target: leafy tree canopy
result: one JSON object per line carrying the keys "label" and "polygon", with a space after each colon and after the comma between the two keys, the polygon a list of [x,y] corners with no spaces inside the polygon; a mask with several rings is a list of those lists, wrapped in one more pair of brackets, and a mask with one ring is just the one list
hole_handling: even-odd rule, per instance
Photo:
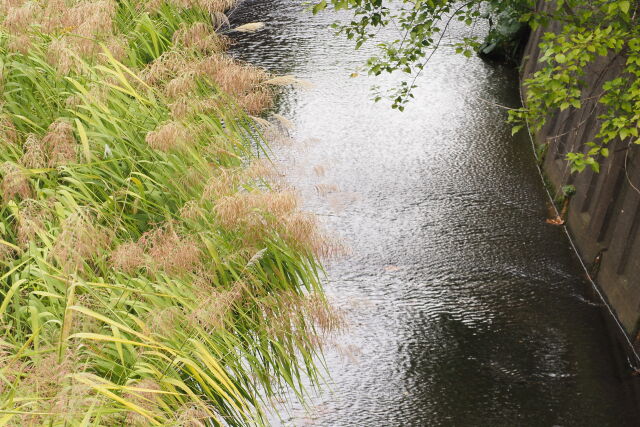
{"label": "leafy tree canopy", "polygon": [[[640,40],[637,19],[638,5],[627,0],[562,0],[537,2],[533,0],[472,0],[465,2],[445,0],[322,0],[313,6],[314,14],[326,9],[351,11],[353,17],[350,21],[333,24],[337,32],[354,41],[356,49],[374,39],[378,31],[386,26],[398,29],[398,37],[390,40],[374,40],[380,50],[365,63],[369,74],[376,75],[398,71],[406,73],[408,77],[386,94],[377,93],[374,99],[390,98],[393,107],[402,111],[413,96],[416,79],[439,47],[454,21],[459,21],[470,27],[482,19],[489,20],[491,30],[485,40],[473,35],[462,37],[454,42],[457,53],[470,56],[475,52],[486,52],[515,34],[521,24],[534,29],[554,21],[563,24],[558,32],[545,31],[540,44],[541,52],[540,69],[524,82],[527,96],[526,107],[510,111],[509,119],[514,125],[514,133],[521,129],[526,119],[534,130],[539,130],[551,113],[571,108],[580,109],[583,103],[593,99],[604,107],[602,114],[598,116],[601,125],[595,139],[587,143],[588,151],[567,154],[572,171],[582,171],[588,166],[597,172],[599,168],[598,158],[610,155],[606,144],[618,139],[629,143],[640,143],[638,132],[640,120]],[[585,72],[600,57],[607,57],[611,65],[621,60],[623,70],[597,88],[587,88],[584,80]]]}

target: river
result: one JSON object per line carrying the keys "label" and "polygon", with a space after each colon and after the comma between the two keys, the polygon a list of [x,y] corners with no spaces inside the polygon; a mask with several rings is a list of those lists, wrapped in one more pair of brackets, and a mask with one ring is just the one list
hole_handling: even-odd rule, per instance
{"label": "river", "polygon": [[453,53],[452,48],[441,48],[417,82],[416,98],[404,113],[391,110],[388,104],[371,102],[370,86],[375,83],[390,84],[402,77],[392,76],[377,80],[364,76],[350,77],[372,50],[354,51],[353,44],[326,28],[337,17],[329,13],[314,17],[293,0],[247,0],[230,15],[233,23],[264,21],[267,27],[257,33],[236,35],[232,55],[279,74],[293,74],[314,83],[313,89],[288,89],[279,99],[277,111],[294,122],[293,144],[273,147],[275,157],[287,166],[287,176],[329,229],[348,241],[352,254],[328,263],[326,289],[334,304],[346,312],[350,329],[325,352],[329,378],[321,393],[311,393],[309,410],[294,402],[273,424],[332,426],[482,426],[486,425],[595,426],[638,425],[638,415],[629,388],[632,379],[608,327],[601,305],[591,300],[589,290],[561,228],[544,223],[549,210],[527,137],[512,138],[503,106],[518,106],[517,71]]}

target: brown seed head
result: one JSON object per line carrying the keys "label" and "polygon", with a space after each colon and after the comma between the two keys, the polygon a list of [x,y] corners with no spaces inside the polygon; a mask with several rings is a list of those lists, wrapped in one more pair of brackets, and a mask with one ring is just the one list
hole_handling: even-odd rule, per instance
{"label": "brown seed head", "polygon": [[59,233],[51,250],[51,256],[56,260],[66,272],[70,272],[80,269],[84,263],[100,253],[111,242],[111,234],[105,228],[95,224],[95,219],[93,214],[86,209],[80,209],[67,217],[62,224],[60,233]]}
{"label": "brown seed head", "polygon": [[167,96],[171,98],[175,98],[187,95],[192,92],[197,88],[197,83],[194,76],[188,73],[177,77],[169,81],[164,88],[164,92]]}
{"label": "brown seed head", "polygon": [[[204,11],[208,11],[210,14],[216,12],[225,12],[232,8],[237,2],[237,0],[167,0],[167,2],[176,7],[183,8],[196,8]],[[157,3],[157,0],[149,0],[150,6],[151,7]]]}
{"label": "brown seed head", "polygon": [[147,1],[140,2],[136,2],[136,8],[139,10],[143,10],[150,13],[150,14],[154,14],[158,12],[160,8],[166,1],[164,0],[145,0]]}
{"label": "brown seed head", "polygon": [[344,313],[334,308],[322,297],[315,295],[302,295],[291,292],[279,292],[276,298],[264,299],[260,304],[265,315],[264,317],[267,322],[266,328],[269,333],[275,336],[284,336],[307,343],[315,347],[322,346],[332,335],[340,332],[345,326],[345,320]]}
{"label": "brown seed head", "polygon": [[113,268],[128,274],[130,274],[145,266],[145,257],[143,248],[138,244],[134,242],[128,242],[120,245],[111,253],[110,260]]}
{"label": "brown seed head", "polygon": [[224,169],[219,169],[215,175],[208,180],[203,192],[203,199],[208,200],[214,200],[224,196],[228,196],[235,192],[239,183],[239,177],[235,170]]}
{"label": "brown seed head", "polygon": [[189,314],[188,320],[193,326],[200,327],[208,331],[224,328],[225,320],[233,306],[242,300],[245,285],[238,281],[230,290],[218,292],[213,291],[200,300],[198,307]]}
{"label": "brown seed head", "polygon": [[212,55],[195,64],[195,69],[199,75],[201,75],[219,87],[223,91],[230,95],[236,96],[245,95],[254,90],[258,89],[258,87],[263,81],[267,80],[269,76],[263,69],[242,63],[226,56],[220,55]]}
{"label": "brown seed head", "polygon": [[247,113],[252,115],[259,114],[273,106],[273,92],[267,88],[259,88],[251,92],[241,96],[238,96],[237,101],[238,103]]}
{"label": "brown seed head", "polygon": [[197,22],[190,26],[183,26],[174,33],[173,38],[173,43],[184,48],[205,54],[221,52],[227,49],[229,43],[229,39],[216,33],[214,29],[208,24],[201,22]]}
{"label": "brown seed head", "polygon": [[28,168],[41,168],[46,167],[47,161],[44,147],[42,143],[35,134],[29,134],[24,144],[23,149],[24,153],[21,159],[21,163]]}
{"label": "brown seed head", "polygon": [[32,46],[31,38],[25,34],[19,34],[17,35],[10,35],[9,40],[7,44],[7,50],[10,52],[15,52],[20,53],[24,55],[28,54]]}
{"label": "brown seed head", "polygon": [[330,258],[342,255],[348,253],[348,249],[344,243],[337,239],[329,236],[322,230],[317,220],[316,216],[310,213],[297,211],[290,214],[283,218],[279,225],[279,233],[291,246],[301,251],[307,251],[318,257],[325,258]]}
{"label": "brown seed head", "polygon": [[172,150],[181,148],[185,146],[187,142],[191,139],[187,129],[179,122],[172,121],[159,126],[156,130],[148,133],[145,139],[151,148],[166,152]]}
{"label": "brown seed head", "polygon": [[113,19],[115,16],[117,5],[116,0],[107,0],[91,1],[85,0],[79,2],[65,12],[63,24],[65,28],[72,28],[74,34],[88,39],[100,36],[111,34],[113,30]]}
{"label": "brown seed head", "polygon": [[43,230],[45,226],[45,222],[51,220],[50,212],[43,206],[32,199],[26,199],[21,202],[18,218],[17,231],[17,238],[20,245],[24,247],[28,245],[29,242],[33,240],[39,231]]}
{"label": "brown seed head", "polygon": [[45,2],[41,24],[42,32],[50,34],[62,30],[64,27],[64,17],[69,8],[65,0],[49,0]]}
{"label": "brown seed head", "polygon": [[[28,362],[14,367],[21,379],[18,383],[16,394],[27,402],[31,401],[29,406],[33,413],[27,413],[20,417],[20,425],[41,425],[45,423],[45,419],[37,413],[49,413],[57,417],[63,415],[58,412],[64,406],[69,416],[81,402],[76,399],[83,399],[79,387],[67,376],[71,373],[86,371],[86,363],[81,361],[77,351],[67,351],[62,361],[58,361],[58,352],[51,352],[41,357],[36,356]],[[84,397],[89,397],[92,393],[85,391]]]}
{"label": "brown seed head", "polygon": [[[171,104],[169,104],[169,108],[174,119],[178,120],[198,114],[212,113],[216,113],[220,108],[221,99],[215,98],[196,99],[186,96],[188,97],[181,97]],[[229,111],[230,106],[228,104],[224,107]]]}
{"label": "brown seed head", "polygon": [[201,262],[201,253],[195,241],[191,238],[179,236],[169,225],[166,225],[147,232],[140,238],[139,243],[144,248],[151,259],[151,262],[148,268],[158,268],[171,274],[185,273],[197,269]]}
{"label": "brown seed head", "polygon": [[255,180],[262,179],[271,181],[281,177],[281,173],[277,170],[273,162],[266,159],[259,159],[251,162],[244,172],[244,174],[247,178]]}
{"label": "brown seed head", "polygon": [[66,75],[72,72],[80,72],[82,68],[82,64],[77,55],[72,49],[66,37],[55,39],[49,44],[46,57],[48,63],[54,67],[59,73]]}
{"label": "brown seed head", "polygon": [[32,192],[26,173],[20,167],[13,163],[5,162],[1,167],[3,174],[3,178],[1,186],[3,198],[6,202],[18,196],[23,199],[31,197]]}
{"label": "brown seed head", "polygon": [[179,214],[180,217],[187,220],[193,220],[197,218],[201,215],[200,209],[197,201],[191,200],[184,204],[184,206],[180,209]]}
{"label": "brown seed head", "polygon": [[125,36],[110,36],[107,40],[105,44],[106,48],[117,61],[122,61],[127,57],[128,42]]}
{"label": "brown seed head", "polygon": [[183,427],[206,427],[208,424],[208,420],[212,419],[212,415],[203,408],[196,405],[185,405],[176,410],[175,417],[176,425]]}
{"label": "brown seed head", "polygon": [[145,68],[140,74],[141,79],[150,85],[157,86],[166,81],[181,74],[181,72],[191,67],[189,62],[183,53],[175,50],[171,50],[164,53]]}
{"label": "brown seed head", "polygon": [[70,425],[77,424],[92,407],[98,406],[103,398],[96,393],[95,390],[88,386],[68,379],[65,384],[52,400],[51,411],[55,421]]}
{"label": "brown seed head", "polygon": [[[0,261],[5,262],[9,261],[14,255],[16,253],[15,249],[5,244],[0,243]],[[2,386],[0,383],[0,395],[2,391]],[[1,367],[1,362],[0,364],[0,369]]]}
{"label": "brown seed head", "polygon": [[270,224],[275,224],[280,219],[294,211],[297,207],[298,203],[298,199],[295,193],[289,191],[281,192],[265,192],[256,191],[248,193],[242,193],[231,196],[224,196],[217,200],[215,208],[221,225],[227,228],[235,228],[241,226],[258,227]]}
{"label": "brown seed head", "polygon": [[66,121],[62,120],[58,120],[49,125],[48,132],[41,141],[48,156],[48,165],[51,167],[77,162],[77,144],[74,135],[73,127]]}
{"label": "brown seed head", "polygon": [[171,333],[179,325],[184,321],[184,317],[182,309],[174,306],[175,307],[170,307],[152,311],[147,314],[145,320],[145,324],[149,330],[148,332],[158,335],[165,336]]}
{"label": "brown seed head", "polygon": [[4,117],[0,117],[0,144],[11,145],[16,144],[18,140],[16,128],[13,124],[8,118]]}
{"label": "brown seed head", "polygon": [[25,1],[22,5],[8,8],[6,16],[4,20],[3,25],[11,34],[19,34],[28,32],[32,24],[37,24],[41,15],[42,11],[39,5],[34,1]]}

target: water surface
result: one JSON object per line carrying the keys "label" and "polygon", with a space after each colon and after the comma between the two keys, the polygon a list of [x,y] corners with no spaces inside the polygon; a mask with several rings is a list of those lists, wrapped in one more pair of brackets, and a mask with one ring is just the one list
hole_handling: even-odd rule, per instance
{"label": "water surface", "polygon": [[[316,84],[312,90],[288,89],[278,102],[278,111],[295,122],[294,145],[274,147],[275,155],[288,165],[288,178],[304,196],[309,207],[350,244],[353,254],[328,265],[327,293],[348,315],[350,330],[326,353],[331,381],[325,392],[312,398],[310,413],[297,404],[273,424],[332,426],[422,425],[437,426],[518,425],[609,426],[638,425],[638,418],[628,388],[632,380],[605,325],[601,306],[589,302],[588,289],[561,229],[544,223],[547,216],[546,197],[537,174],[528,140],[511,138],[502,105],[517,106],[517,74],[513,69],[457,55],[447,48],[441,49],[417,83],[416,99],[403,114],[370,101],[372,78],[349,76],[372,51],[354,52],[352,43],[334,36],[328,26],[337,16],[329,14],[314,18],[293,0],[248,0],[231,15],[234,23],[265,21],[268,26],[258,33],[238,36],[233,55],[279,74],[294,74]],[[400,80],[399,75],[381,81]]]}

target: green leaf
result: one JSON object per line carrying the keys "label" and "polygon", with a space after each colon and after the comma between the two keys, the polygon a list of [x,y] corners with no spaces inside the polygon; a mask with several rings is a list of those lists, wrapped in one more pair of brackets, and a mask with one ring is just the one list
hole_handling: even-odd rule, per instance
{"label": "green leaf", "polygon": [[325,9],[326,9],[327,5],[327,4],[326,0],[322,0],[321,2],[313,6],[312,10],[313,14],[316,14]]}
{"label": "green leaf", "polygon": [[85,128],[79,120],[75,118],[76,125],[83,149],[85,160],[89,164],[91,161],[91,153],[89,145],[88,139]]}
{"label": "green leaf", "polygon": [[625,0],[623,1],[618,2],[618,6],[621,11],[626,14],[629,12],[630,6],[630,2]]}
{"label": "green leaf", "polygon": [[629,135],[630,133],[629,129],[624,128],[620,130],[620,137],[622,140],[626,139]]}

